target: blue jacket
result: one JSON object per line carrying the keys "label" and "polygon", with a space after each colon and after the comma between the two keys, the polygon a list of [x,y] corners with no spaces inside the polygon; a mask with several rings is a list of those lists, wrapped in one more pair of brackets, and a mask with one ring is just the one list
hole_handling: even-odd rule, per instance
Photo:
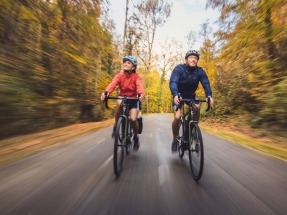
{"label": "blue jacket", "polygon": [[198,87],[199,82],[201,83],[204,89],[206,97],[211,96],[212,96],[212,91],[211,89],[209,80],[205,72],[202,68],[197,66],[193,68],[188,66],[185,64],[178,64],[173,70],[171,75],[170,82],[169,84],[172,95],[174,96],[178,95],[179,92],[183,98],[193,98]]}

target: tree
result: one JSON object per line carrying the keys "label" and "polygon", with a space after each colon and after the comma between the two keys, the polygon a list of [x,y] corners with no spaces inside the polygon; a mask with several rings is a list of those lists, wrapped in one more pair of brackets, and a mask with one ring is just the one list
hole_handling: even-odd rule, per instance
{"label": "tree", "polygon": [[156,31],[158,27],[160,27],[164,25],[171,12],[171,4],[166,2],[162,0],[145,0],[147,1],[142,1],[137,5],[135,7],[135,11],[130,18],[128,29],[129,33],[129,41],[127,49],[129,53],[134,52],[140,58],[144,65],[145,71],[148,72],[151,70],[152,66],[153,53],[152,53]]}
{"label": "tree", "polygon": [[[170,39],[168,38],[160,44],[160,49],[161,51],[159,55],[153,58],[158,62],[158,63],[160,78],[160,82],[158,86],[158,112],[168,112],[172,109],[170,109],[170,104],[171,94],[169,88],[169,84],[168,82],[171,72],[176,65],[177,64],[182,62],[183,58],[183,53],[184,53],[182,44],[181,44],[173,38]],[[165,104],[168,103],[167,105]]]}
{"label": "tree", "polygon": [[[206,21],[206,22],[202,24],[202,30],[200,34],[200,38],[201,37],[203,42],[200,51],[200,58],[199,65],[204,68],[209,78],[210,83],[212,87],[214,86],[216,79],[216,67],[215,63],[216,53],[216,44],[212,39],[211,34],[212,36],[212,29],[209,24],[209,21]],[[202,88],[200,88],[199,92],[196,94],[203,96],[204,96],[204,93]]]}
{"label": "tree", "polygon": [[98,111],[101,106],[98,98],[114,72],[115,65],[118,60],[118,52],[112,41],[112,36],[106,25],[100,23],[101,7],[102,0],[63,0],[51,1],[25,0],[19,1],[5,0],[0,3],[0,79],[0,96],[1,100],[0,113],[0,123],[6,125],[0,127],[0,137],[16,134],[52,128],[82,121],[100,120],[105,115]]}
{"label": "tree", "polygon": [[[284,34],[284,21],[286,21],[287,15],[281,11],[286,11],[287,6],[286,1],[281,0],[251,1],[246,0],[238,1],[219,1],[211,0],[207,2],[209,6],[220,8],[221,12],[220,21],[220,29],[216,34],[218,39],[222,42],[220,48],[220,54],[217,59],[217,67],[219,79],[217,85],[219,94],[221,93],[222,103],[225,103],[225,112],[233,113],[237,111],[243,112],[247,112],[253,116],[262,117],[261,124],[270,122],[266,113],[270,113],[270,107],[277,107],[278,101],[277,99],[285,85],[286,69],[286,47],[286,34]],[[278,112],[274,111],[274,119],[278,119],[283,115],[278,108]],[[283,101],[281,105],[287,107]],[[277,120],[277,124],[283,121]]]}

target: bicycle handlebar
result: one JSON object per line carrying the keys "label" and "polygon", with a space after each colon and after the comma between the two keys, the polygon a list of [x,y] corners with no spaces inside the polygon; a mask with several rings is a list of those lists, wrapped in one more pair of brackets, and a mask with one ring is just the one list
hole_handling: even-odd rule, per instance
{"label": "bicycle handlebar", "polygon": [[[192,103],[201,102],[207,102],[207,106],[208,105],[206,110],[204,111],[208,112],[210,109],[211,108],[210,103],[210,99],[208,96],[207,101],[204,99],[187,99],[181,98],[180,93],[179,96],[178,95],[181,104],[181,102],[188,102],[190,106]],[[178,109],[178,105],[176,105],[176,112]]]}
{"label": "bicycle handlebar", "polygon": [[123,100],[127,101],[128,100],[139,100],[139,98],[137,97],[132,97],[122,96],[118,96],[114,97],[106,96],[104,100],[105,106],[108,110],[109,108],[108,103],[108,99]]}

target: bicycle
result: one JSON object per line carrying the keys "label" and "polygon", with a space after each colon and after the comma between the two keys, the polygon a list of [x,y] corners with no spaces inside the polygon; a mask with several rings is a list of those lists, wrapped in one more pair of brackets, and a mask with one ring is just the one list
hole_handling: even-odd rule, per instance
{"label": "bicycle", "polygon": [[[110,97],[110,96],[105,98],[104,102],[107,109],[109,109],[108,103],[108,99],[112,99],[121,100],[123,101],[121,105],[121,115],[120,115],[116,125],[114,140],[114,154],[113,158],[114,168],[114,172],[117,177],[119,177],[122,171],[124,158],[124,154],[128,155],[131,148],[133,148],[133,143],[132,138],[134,134],[131,125],[129,114],[130,109],[128,100],[129,101],[135,100],[139,100],[139,98],[137,97],[130,97],[124,96]],[[138,133],[140,134],[142,130],[142,124],[140,124],[142,122],[140,118],[138,118],[139,123],[140,121],[139,131]]]}
{"label": "bicycle", "polygon": [[203,102],[207,102],[208,106],[206,112],[210,110],[210,98],[208,101],[199,99],[187,99],[181,98],[180,101],[182,103],[186,103],[188,106],[188,111],[184,113],[184,104],[182,104],[182,111],[183,115],[181,118],[179,130],[179,134],[176,139],[177,143],[178,154],[181,159],[184,155],[184,151],[188,151],[189,157],[189,162],[192,176],[197,182],[201,177],[203,172],[204,158],[204,151],[202,135],[198,122],[194,120],[194,116],[193,105],[198,104]]}

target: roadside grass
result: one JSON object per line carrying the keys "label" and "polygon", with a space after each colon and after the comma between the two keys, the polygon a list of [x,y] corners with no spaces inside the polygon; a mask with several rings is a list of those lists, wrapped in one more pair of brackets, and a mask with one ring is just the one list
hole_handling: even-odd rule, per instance
{"label": "roadside grass", "polygon": [[287,138],[276,136],[271,135],[270,133],[266,134],[264,130],[252,129],[247,126],[242,124],[238,125],[231,123],[223,122],[225,123],[214,123],[210,121],[206,121],[200,123],[202,130],[220,137],[231,141],[235,143],[255,150],[282,160],[287,161]]}
{"label": "roadside grass", "polygon": [[114,123],[114,119],[110,119],[105,121],[99,122],[95,122],[71,125],[60,128],[54,129],[49,130],[32,134],[18,136],[6,139],[0,140],[0,166],[10,163],[14,161],[19,160],[41,151],[56,145],[63,143],[68,140],[96,131],[104,127],[110,126]]}

